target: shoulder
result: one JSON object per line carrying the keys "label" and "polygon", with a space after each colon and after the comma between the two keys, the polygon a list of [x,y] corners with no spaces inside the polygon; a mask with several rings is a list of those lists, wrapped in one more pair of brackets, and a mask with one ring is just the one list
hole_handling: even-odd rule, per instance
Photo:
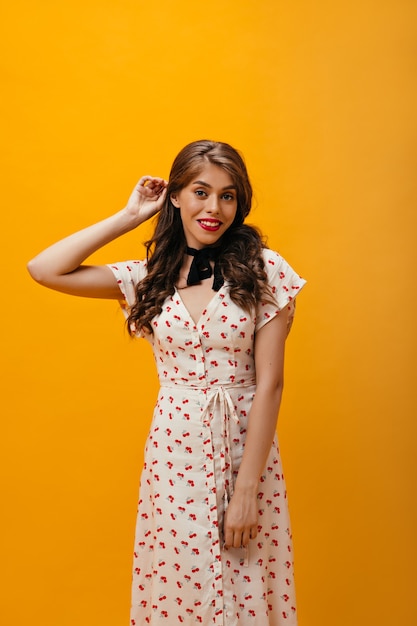
{"label": "shoulder", "polygon": [[268,275],[273,275],[277,272],[281,271],[283,267],[284,268],[289,266],[285,259],[277,252],[268,248],[263,248],[262,253],[262,257],[265,265],[265,269]]}
{"label": "shoulder", "polygon": [[262,256],[265,263],[269,263],[273,266],[274,265],[282,259],[281,255],[277,252],[271,249],[267,248],[263,248],[262,251]]}
{"label": "shoulder", "polygon": [[147,272],[147,260],[131,260],[129,261],[123,261],[110,264],[108,266],[118,278],[125,280],[129,280],[136,284],[146,276]]}
{"label": "shoulder", "polygon": [[268,284],[275,300],[275,304],[268,302],[261,302],[258,307],[256,318],[256,332],[269,321],[278,315],[281,310],[288,306],[288,332],[294,316],[295,304],[294,300],[306,282],[302,277],[298,275],[295,271],[281,255],[275,251],[265,248],[262,253],[265,265],[265,271],[267,275]]}
{"label": "shoulder", "polygon": [[265,265],[265,270],[273,293],[277,299],[281,308],[289,300],[294,298],[304,285],[306,281],[300,276],[278,252],[264,247],[263,254],[263,258]]}
{"label": "shoulder", "polygon": [[147,265],[146,260],[133,260],[129,261],[125,261],[108,264],[109,269],[112,271],[120,289],[123,298],[129,306],[132,306],[136,300],[136,286],[147,275]]}

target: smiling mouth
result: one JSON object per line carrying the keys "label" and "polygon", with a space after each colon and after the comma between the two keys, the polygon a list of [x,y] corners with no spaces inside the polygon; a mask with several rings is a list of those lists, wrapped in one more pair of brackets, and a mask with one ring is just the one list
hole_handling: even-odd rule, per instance
{"label": "smiling mouth", "polygon": [[221,226],[222,222],[218,220],[211,220],[208,219],[204,220],[197,220],[201,227],[206,230],[214,231],[218,230]]}

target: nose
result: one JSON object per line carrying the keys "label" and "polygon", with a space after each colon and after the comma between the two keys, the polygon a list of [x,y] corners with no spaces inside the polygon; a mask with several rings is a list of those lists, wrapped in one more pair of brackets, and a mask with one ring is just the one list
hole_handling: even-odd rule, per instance
{"label": "nose", "polygon": [[206,208],[207,212],[212,213],[218,213],[219,211],[219,200],[216,194],[211,194],[208,201],[206,204]]}

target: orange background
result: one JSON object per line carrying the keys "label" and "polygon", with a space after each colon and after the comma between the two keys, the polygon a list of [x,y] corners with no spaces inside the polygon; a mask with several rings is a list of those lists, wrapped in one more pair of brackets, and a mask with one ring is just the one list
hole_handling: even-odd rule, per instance
{"label": "orange background", "polygon": [[[140,174],[167,175],[174,155],[189,141],[203,137],[228,141],[244,152],[258,199],[251,219],[269,235],[269,243],[310,281],[299,300],[297,318],[288,343],[286,390],[279,427],[294,530],[300,626],[384,626],[417,624],[415,597],[416,530],[415,469],[415,310],[414,274],[416,219],[416,113],[415,60],[417,5],[410,0],[367,0],[348,3],[268,0],[193,2],[175,1],[94,0],[65,2],[15,0],[2,7],[0,40],[4,94],[0,107],[3,127],[1,252],[3,272],[2,335],[2,405],[1,622],[15,626],[121,626],[128,623],[131,555],[142,450],[157,390],[149,346],[128,340],[116,303],[72,298],[40,288],[26,274],[26,261],[51,242],[122,207]],[[97,263],[142,256],[146,227],[120,239],[95,255]]]}

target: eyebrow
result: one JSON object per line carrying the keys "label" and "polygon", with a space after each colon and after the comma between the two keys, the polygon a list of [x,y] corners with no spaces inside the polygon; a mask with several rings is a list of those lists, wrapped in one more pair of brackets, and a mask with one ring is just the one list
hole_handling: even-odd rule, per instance
{"label": "eyebrow", "polygon": [[[198,180],[197,181],[193,181],[193,183],[191,184],[199,185],[203,186],[207,188],[212,188],[212,186],[206,182]],[[232,189],[236,190],[237,189],[236,185],[232,185],[234,184],[227,186],[222,188],[222,191]]]}

